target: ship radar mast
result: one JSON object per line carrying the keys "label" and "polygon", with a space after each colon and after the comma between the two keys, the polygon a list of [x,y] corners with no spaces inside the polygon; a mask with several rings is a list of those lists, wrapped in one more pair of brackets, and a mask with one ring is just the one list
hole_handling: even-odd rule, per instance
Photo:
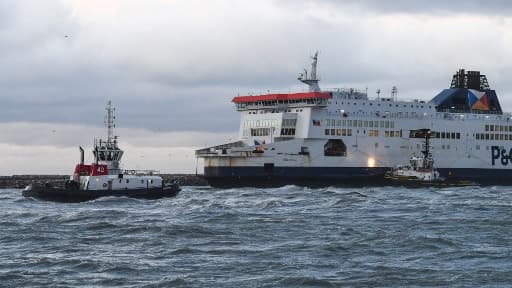
{"label": "ship radar mast", "polygon": [[299,75],[298,80],[304,83],[309,86],[309,91],[314,92],[319,92],[320,90],[319,83],[318,85],[319,80],[317,77],[317,66],[318,56],[318,52],[317,50],[312,59],[310,74],[310,76],[308,79],[308,75],[307,70],[303,70],[305,71]]}
{"label": "ship radar mast", "polygon": [[117,138],[114,134],[115,122],[114,124],[115,117],[114,113],[115,109],[112,105],[111,101],[108,101],[107,105],[105,109],[107,111],[105,117],[105,125],[107,129],[107,142],[113,142]]}
{"label": "ship radar mast", "polygon": [[94,144],[94,148],[93,153],[97,164],[98,163],[102,163],[108,165],[108,170],[110,174],[116,174],[120,173],[120,161],[122,157],[124,152],[118,147],[117,142],[117,136],[114,136],[115,121],[115,114],[114,116],[115,109],[112,105],[111,101],[108,101],[106,108],[105,122],[105,126],[107,130],[107,140],[95,139]]}

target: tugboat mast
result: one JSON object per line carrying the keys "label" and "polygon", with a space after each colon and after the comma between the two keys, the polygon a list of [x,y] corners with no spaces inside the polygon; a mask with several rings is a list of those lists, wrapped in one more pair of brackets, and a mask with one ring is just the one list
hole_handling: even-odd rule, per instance
{"label": "tugboat mast", "polygon": [[107,111],[105,119],[105,125],[107,129],[107,142],[109,143],[113,143],[117,137],[114,134],[115,122],[114,124],[115,117],[114,113],[116,108],[112,107],[111,101],[109,100],[105,109]]}
{"label": "tugboat mast", "polygon": [[100,140],[95,140],[93,153],[95,157],[97,163],[107,164],[108,169],[109,173],[113,174],[117,174],[121,173],[120,162],[124,152],[118,147],[117,142],[117,136],[114,136],[115,121],[115,114],[114,116],[115,109],[112,105],[111,101],[108,101],[106,108],[105,122],[105,126],[107,129],[107,140],[98,139]]}

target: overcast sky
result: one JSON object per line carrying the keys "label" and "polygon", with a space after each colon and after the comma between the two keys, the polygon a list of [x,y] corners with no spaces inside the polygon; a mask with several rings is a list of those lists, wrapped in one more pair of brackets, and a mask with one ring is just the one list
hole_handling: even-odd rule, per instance
{"label": "overcast sky", "polygon": [[230,102],[233,96],[270,90],[287,91],[305,88],[295,78],[309,63],[309,58],[316,50],[320,50],[319,69],[322,88],[344,87],[367,88],[371,97],[378,88],[385,94],[396,84],[399,98],[428,100],[450,84],[452,74],[459,68],[480,70],[488,76],[490,86],[498,91],[504,110],[512,111],[512,83],[508,80],[512,75],[512,1],[415,1],[409,0],[381,1],[377,0],[315,1],[284,0],[234,1],[157,0],[149,1],[110,0],[1,0],[0,5],[0,125],[0,175],[31,173],[69,173],[78,158],[77,145],[91,147],[93,138],[102,136],[104,105],[111,99],[117,108],[117,133],[125,151],[125,166],[160,169],[165,172],[194,172],[196,165],[192,150],[205,145],[218,144],[236,137],[240,117]]}

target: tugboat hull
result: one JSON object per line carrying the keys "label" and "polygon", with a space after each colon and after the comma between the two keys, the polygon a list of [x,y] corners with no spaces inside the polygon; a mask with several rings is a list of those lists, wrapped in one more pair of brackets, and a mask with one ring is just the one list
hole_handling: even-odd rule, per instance
{"label": "tugboat hull", "polygon": [[56,187],[48,185],[37,185],[33,184],[28,186],[22,191],[22,195],[26,197],[30,197],[41,200],[59,202],[81,202],[88,201],[103,197],[109,197],[113,196],[118,197],[126,197],[144,199],[156,199],[176,196],[179,192],[181,190],[177,184],[172,184],[167,186],[155,188],[139,189],[109,190],[84,190],[78,189],[74,186],[62,187]]}

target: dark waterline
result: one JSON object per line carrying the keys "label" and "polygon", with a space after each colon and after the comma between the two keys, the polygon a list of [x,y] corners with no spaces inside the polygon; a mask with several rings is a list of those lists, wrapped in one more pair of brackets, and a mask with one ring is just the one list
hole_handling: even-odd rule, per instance
{"label": "dark waterline", "polygon": [[512,279],[512,187],[474,187],[433,189],[408,189],[392,187],[372,188],[335,188],[315,189],[288,186],[275,189],[217,189],[206,187],[187,187],[175,198],[156,200],[141,200],[122,198],[105,198],[80,204],[61,204],[22,198],[19,190],[0,190],[0,287],[6,287],[235,287],[258,287],[425,286],[495,286],[510,287]]}

